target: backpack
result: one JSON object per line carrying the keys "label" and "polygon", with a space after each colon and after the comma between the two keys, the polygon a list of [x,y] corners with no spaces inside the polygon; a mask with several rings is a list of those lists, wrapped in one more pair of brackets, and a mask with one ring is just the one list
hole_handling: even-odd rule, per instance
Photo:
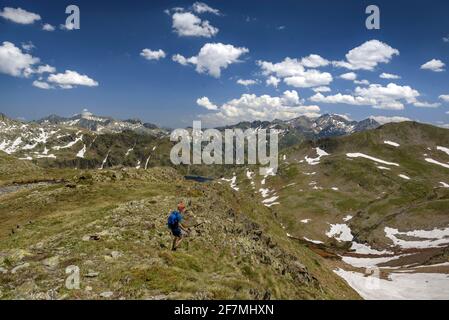
{"label": "backpack", "polygon": [[179,213],[175,211],[174,211],[169,215],[168,219],[167,224],[170,229],[174,229],[177,228],[180,221]]}

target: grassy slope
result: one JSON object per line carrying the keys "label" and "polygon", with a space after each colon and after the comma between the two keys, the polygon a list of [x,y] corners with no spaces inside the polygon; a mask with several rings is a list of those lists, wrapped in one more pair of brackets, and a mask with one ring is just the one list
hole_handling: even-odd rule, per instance
{"label": "grassy slope", "polygon": [[[0,291],[3,298],[99,298],[100,292],[113,291],[113,298],[187,298],[191,299],[212,298],[236,299],[240,298],[313,299],[357,298],[358,296],[330,271],[324,267],[322,258],[300,245],[289,240],[268,209],[220,184],[201,184],[183,181],[172,169],[155,168],[150,170],[74,171],[70,182],[22,190],[2,196],[0,207],[0,265],[9,272],[0,276]],[[180,199],[185,199],[192,211],[188,218],[190,224],[202,223],[175,254],[169,250],[171,238],[165,226],[167,214]],[[81,274],[81,290],[68,290],[64,288],[65,268],[70,265],[80,266]],[[13,274],[10,270],[24,263],[30,264]],[[92,271],[100,273],[92,278],[85,277]],[[100,240],[86,240],[92,235],[98,235]],[[53,171],[51,177],[57,179],[59,171]],[[10,225],[19,225],[12,234]]]}
{"label": "grassy slope", "polygon": [[[449,146],[449,135],[448,130],[415,123],[388,124],[376,130],[359,133],[346,137],[319,141],[315,144],[307,143],[289,150],[287,162],[282,165],[279,175],[269,181],[272,187],[280,190],[280,206],[274,207],[293,234],[323,241],[330,241],[324,234],[329,228],[328,223],[343,223],[342,219],[347,215],[355,216],[350,222],[351,229],[361,242],[367,240],[376,245],[385,246],[389,242],[384,238],[383,227],[388,226],[405,230],[423,228],[445,227],[449,222],[449,189],[441,188],[440,181],[449,182],[449,169],[425,162],[425,156],[447,163],[449,158],[445,153],[436,150],[436,146]],[[360,152],[390,162],[398,163],[400,167],[378,164],[387,167],[391,167],[390,171],[378,169],[374,161],[359,158],[351,160],[346,157],[346,153]],[[313,157],[311,147],[319,146],[329,152],[330,156],[324,157],[319,165],[313,166],[306,163],[298,163],[308,152]],[[391,140],[402,145],[398,148],[384,144],[384,140]],[[404,174],[410,177],[409,181],[399,178],[398,174]],[[304,224],[299,221],[308,218],[313,220],[308,224]],[[320,190],[313,190],[312,182],[316,182]],[[338,187],[339,191],[333,191],[331,187]],[[293,182],[294,186],[282,188]],[[305,175],[312,172],[316,175]]]}

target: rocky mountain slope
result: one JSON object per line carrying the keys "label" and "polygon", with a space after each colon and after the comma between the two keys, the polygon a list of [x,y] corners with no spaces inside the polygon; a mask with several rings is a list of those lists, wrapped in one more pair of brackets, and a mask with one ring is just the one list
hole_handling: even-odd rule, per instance
{"label": "rocky mountain slope", "polygon": [[[0,265],[6,277],[0,288],[5,297],[114,298],[357,298],[350,285],[364,298],[422,298],[441,299],[449,295],[449,130],[412,122],[397,123],[380,126],[370,120],[359,123],[347,123],[338,117],[326,115],[318,119],[299,118],[288,121],[241,123],[240,128],[274,128],[282,131],[280,167],[276,175],[258,176],[258,166],[178,166],[171,169],[168,157],[172,144],[166,136],[126,130],[118,133],[100,133],[87,129],[52,123],[23,123],[3,117],[0,122],[0,149],[7,152],[0,154],[0,233],[2,238]],[[200,226],[179,257],[168,251],[170,237],[164,225],[168,211],[180,198],[192,203],[191,224]],[[86,281],[83,291],[65,291],[63,283],[65,267],[77,265]],[[199,174],[215,178],[211,182],[199,183],[182,179],[184,174]],[[211,213],[219,220],[219,227],[211,222]],[[140,269],[131,275],[123,270],[132,270],[136,264]],[[34,286],[29,279],[44,279]],[[157,273],[161,281],[148,275]],[[171,286],[171,280],[175,279],[179,286]]]}
{"label": "rocky mountain slope", "polygon": [[[0,298],[5,299],[337,299],[346,299],[359,297],[345,283],[324,266],[323,259],[302,245],[289,240],[269,209],[217,182],[201,183],[186,180],[171,168],[125,169],[117,170],[77,170],[47,173],[47,179],[52,178],[55,182],[26,184],[24,180],[13,189],[2,188],[0,210]],[[167,214],[181,200],[186,201],[189,210],[185,221],[193,230],[177,252],[170,251],[171,237],[166,225]],[[79,275],[79,288],[68,289],[65,284],[74,271]]]}
{"label": "rocky mountain slope", "polygon": [[59,115],[52,115],[36,121],[37,124],[44,125],[52,124],[53,125],[58,125],[68,127],[87,129],[94,132],[101,133],[119,133],[127,130],[154,135],[163,135],[168,132],[164,129],[159,128],[155,125],[150,123],[144,123],[138,119],[118,120],[111,117],[97,116],[86,110],[80,113],[68,118],[57,116]]}
{"label": "rocky mountain slope", "polygon": [[[31,161],[35,164],[46,167],[61,167],[89,169],[122,166],[138,168],[147,168],[157,165],[170,165],[169,156],[169,149],[173,145],[169,140],[169,131],[153,125],[134,120],[121,121],[106,117],[97,116],[85,111],[80,114],[70,118],[65,118],[53,115],[35,122],[23,122],[9,119],[3,114],[0,119],[0,150],[20,159]],[[283,148],[297,144],[308,139],[317,139],[321,137],[327,137],[340,136],[375,128],[380,125],[373,120],[369,119],[360,122],[354,121],[349,121],[339,115],[325,115],[314,120],[306,117],[302,117],[287,121],[262,122],[258,121],[251,123],[243,122],[234,126],[218,128],[222,130],[229,128],[277,129],[280,133],[280,147]]]}
{"label": "rocky mountain slope", "polygon": [[244,130],[251,128],[254,129],[276,129],[280,131],[281,135],[280,143],[281,147],[286,147],[291,146],[306,140],[315,140],[320,138],[342,136],[354,133],[377,128],[381,125],[373,119],[366,119],[361,122],[349,120],[343,116],[326,114],[314,119],[304,116],[289,120],[275,120],[271,122],[267,121],[242,122],[234,125],[218,128],[222,130],[238,128]]}
{"label": "rocky mountain slope", "polygon": [[[324,256],[336,256],[343,259],[339,262],[329,259],[329,267],[333,268],[366,298],[428,298],[441,299],[449,295],[449,130],[417,123],[409,122],[397,124],[388,124],[377,129],[337,138],[328,138],[301,144],[284,151],[282,164],[276,176],[259,177],[244,170],[236,173],[230,184],[239,192],[251,192],[258,195],[261,202],[272,210],[293,240],[305,243]],[[368,283],[378,280],[378,287],[374,288]],[[366,278],[365,272],[377,274]]]}

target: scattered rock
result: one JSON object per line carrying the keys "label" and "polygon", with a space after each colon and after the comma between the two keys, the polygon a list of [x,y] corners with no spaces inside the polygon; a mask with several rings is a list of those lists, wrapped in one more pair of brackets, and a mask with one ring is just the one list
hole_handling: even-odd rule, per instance
{"label": "scattered rock", "polygon": [[98,235],[87,235],[83,236],[82,240],[85,241],[97,241],[101,239],[102,238]]}
{"label": "scattered rock", "polygon": [[104,298],[111,298],[114,294],[114,293],[110,291],[108,291],[100,293],[100,296]]}
{"label": "scattered rock", "polygon": [[150,300],[167,300],[168,298],[168,296],[166,295],[160,294],[162,295],[157,295],[148,297],[147,299]]}
{"label": "scattered rock", "polygon": [[59,256],[53,256],[55,257],[51,257],[44,260],[43,263],[45,266],[51,269],[52,269],[56,268],[59,264],[60,261]]}
{"label": "scattered rock", "polygon": [[9,271],[8,270],[2,267],[0,267],[0,273],[5,274]]}
{"label": "scattered rock", "polygon": [[13,249],[15,250],[11,250],[11,252],[9,255],[8,259],[13,262],[18,262],[24,259],[25,257],[33,255],[29,252],[29,251],[21,249]]}
{"label": "scattered rock", "polygon": [[85,291],[89,292],[93,290],[94,289],[90,286],[86,286],[85,289]]}
{"label": "scattered rock", "polygon": [[98,277],[99,273],[99,272],[90,271],[84,276],[88,278],[93,278]]}
{"label": "scattered rock", "polygon": [[15,267],[11,270],[11,273],[14,274],[21,270],[29,267],[30,265],[29,263],[26,263],[19,265]]}

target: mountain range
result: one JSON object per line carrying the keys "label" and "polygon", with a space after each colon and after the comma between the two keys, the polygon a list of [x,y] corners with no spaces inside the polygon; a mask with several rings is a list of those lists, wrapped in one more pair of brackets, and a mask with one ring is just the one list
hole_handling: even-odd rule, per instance
{"label": "mountain range", "polygon": [[[390,123],[381,126],[370,118],[358,123],[337,115],[325,115],[316,119],[302,117],[286,121],[241,123],[223,128],[258,128],[277,129],[282,134],[278,173],[259,176],[258,165],[198,166],[173,166],[168,158],[172,145],[168,130],[153,127],[142,131],[140,121],[121,121],[85,114],[68,120],[55,117],[27,123],[0,116],[0,274],[0,292],[5,298],[168,299],[388,299],[445,299],[449,293],[449,130],[415,122]],[[186,221],[195,229],[178,253],[168,251],[170,238],[165,225],[166,215],[181,198],[191,210]],[[79,266],[82,277],[82,289],[75,291],[64,288],[65,268],[71,265]],[[186,178],[186,174],[210,177],[200,182]]]}

